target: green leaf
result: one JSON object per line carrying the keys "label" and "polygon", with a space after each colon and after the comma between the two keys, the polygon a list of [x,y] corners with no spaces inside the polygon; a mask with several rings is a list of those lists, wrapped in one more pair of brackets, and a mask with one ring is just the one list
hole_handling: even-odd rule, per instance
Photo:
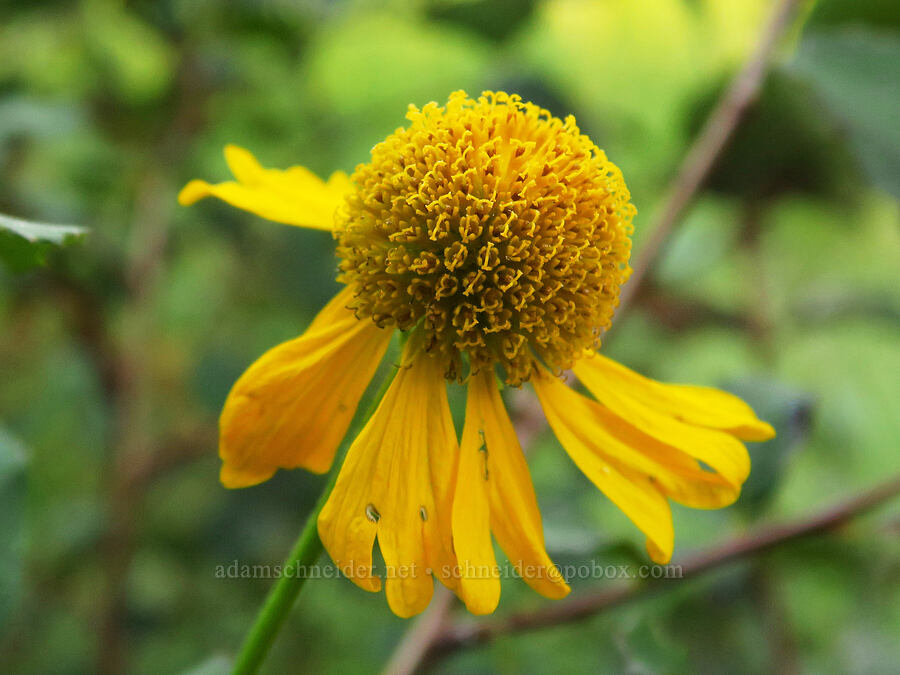
{"label": "green leaf", "polygon": [[782,475],[792,453],[803,446],[809,438],[812,428],[814,401],[809,394],[777,382],[761,379],[744,379],[731,384],[727,388],[751,405],[758,417],[772,424],[776,431],[776,437],[764,443],[748,443],[752,466],[750,475],[744,486],[736,506],[751,517],[756,517],[766,508],[780,485]]}
{"label": "green leaf", "polygon": [[0,530],[3,534],[3,541],[0,547],[0,626],[3,626],[11,612],[18,602],[21,593],[23,577],[23,560],[22,562],[24,531],[23,522],[24,518],[25,476],[26,455],[24,447],[0,426]]}
{"label": "green leaf", "polygon": [[535,0],[432,0],[426,4],[428,16],[433,19],[454,24],[490,40],[501,41],[511,36],[521,27],[527,24],[534,14],[536,4]]}
{"label": "green leaf", "polygon": [[84,228],[71,225],[55,225],[32,222],[0,214],[0,258],[15,272],[20,272],[45,263],[48,252],[57,246],[66,245],[81,238],[88,231]]}
{"label": "green leaf", "polygon": [[153,25],[142,21],[135,13],[116,3],[100,2],[85,2],[84,7],[85,16],[84,23],[87,31],[89,47],[102,71],[108,74],[109,83],[118,96],[129,104],[144,104],[159,98],[168,90],[174,78],[176,57],[171,46]]}
{"label": "green leaf", "polygon": [[900,14],[896,0],[819,0],[815,5],[814,9],[807,21],[807,28],[816,29],[827,27],[857,25],[865,25],[882,29],[889,27],[896,29],[900,28]]}
{"label": "green leaf", "polygon": [[830,115],[846,134],[850,145],[862,168],[873,182],[900,199],[900,126],[896,123],[900,105],[900,34],[853,27],[848,28],[807,31],[800,43],[793,65],[794,71],[807,80]]}

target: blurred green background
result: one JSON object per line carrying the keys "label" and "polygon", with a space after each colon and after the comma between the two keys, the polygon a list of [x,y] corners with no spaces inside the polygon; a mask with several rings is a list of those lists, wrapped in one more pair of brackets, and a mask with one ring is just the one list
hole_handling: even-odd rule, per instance
{"label": "blurred green background", "polygon": [[[751,51],[771,4],[763,0],[414,0],[399,2],[252,0],[37,1],[0,4],[0,213],[39,222],[79,224],[91,232],[73,245],[33,244],[0,227],[0,671],[28,673],[216,673],[226,668],[272,581],[215,578],[216,565],[278,563],[286,555],[324,483],[321,477],[289,471],[252,490],[227,491],[217,483],[216,417],[232,382],[267,348],[299,334],[336,289],[332,239],[327,234],[276,225],[213,201],[183,210],[174,197],[190,178],[225,179],[224,144],[244,145],[270,167],[305,164],[322,175],[366,161],[370,148],[401,124],[408,103],[443,102],[452,90],[504,89],[576,119],[623,170],[637,206],[636,251],[683,154],[717,97]],[[751,447],[755,470],[738,505],[716,513],[675,508],[677,562],[687,554],[768,524],[810,514],[897,472],[900,429],[900,6],[891,0],[824,1],[805,5],[755,106],[630,310],[619,318],[605,349],[626,364],[658,379],[724,386],[743,395],[780,432],[776,440]],[[580,623],[498,641],[435,663],[434,672],[681,672],[890,673],[900,664],[900,513],[895,504],[826,537],[793,545]],[[266,665],[266,672],[373,672],[381,668],[410,624],[391,615],[382,595],[368,595],[343,579],[310,581]],[[542,425],[527,444],[551,555],[560,564],[645,562],[641,535],[575,468]],[[499,614],[549,604],[517,580],[505,581]],[[507,397],[515,419],[534,415],[528,388]],[[574,595],[615,581],[575,580]],[[464,402],[458,387],[450,388],[454,407]]]}

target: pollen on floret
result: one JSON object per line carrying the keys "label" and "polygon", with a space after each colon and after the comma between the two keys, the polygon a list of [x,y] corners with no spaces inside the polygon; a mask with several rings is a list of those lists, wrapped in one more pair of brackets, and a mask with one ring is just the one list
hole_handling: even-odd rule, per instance
{"label": "pollen on floret", "polygon": [[356,290],[351,306],[358,316],[382,326],[422,332],[424,347],[443,361],[447,379],[461,379],[469,372],[500,365],[507,383],[517,385],[529,379],[536,358],[554,370],[568,369],[585,348],[598,346],[602,332],[609,326],[622,284],[627,280],[634,209],[620,170],[579,130],[572,115],[562,120],[512,94],[486,92],[474,100],[461,91],[453,93],[445,107],[431,102],[421,109],[411,106],[406,117],[412,122],[373,148],[371,162],[357,166],[352,178],[356,188],[335,217],[341,280]]}

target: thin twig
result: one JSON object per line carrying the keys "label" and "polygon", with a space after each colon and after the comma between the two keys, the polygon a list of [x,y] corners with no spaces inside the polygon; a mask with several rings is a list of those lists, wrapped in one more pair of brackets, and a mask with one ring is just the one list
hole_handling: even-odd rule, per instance
{"label": "thin twig", "polygon": [[900,475],[855,498],[793,523],[769,527],[695,555],[681,564],[680,578],[639,583],[631,582],[618,584],[531,612],[515,614],[505,618],[483,623],[469,622],[448,627],[434,641],[426,658],[432,661],[461,649],[481,645],[502,636],[561,625],[582,620],[614,607],[646,597],[652,593],[673,588],[686,579],[694,579],[704,573],[736,561],[748,559],[788,543],[832,530],[897,496],[900,492]]}
{"label": "thin twig", "polygon": [[[109,518],[99,547],[104,573],[104,581],[99,601],[98,632],[99,648],[97,670],[105,675],[116,675],[127,671],[127,607],[126,582],[134,549],[140,510],[140,498],[132,491],[131,466],[152,447],[153,439],[147,424],[146,409],[148,373],[145,365],[149,335],[145,330],[159,269],[163,262],[163,246],[159,244],[145,250],[135,244],[134,252],[122,269],[130,292],[126,314],[134,324],[124,335],[108,341],[116,349],[108,358],[118,358],[121,370],[129,376],[110,393],[112,422],[109,434],[109,455],[104,478]],[[163,195],[164,182],[157,172],[149,171],[139,187],[136,221],[130,232],[134,242],[150,233],[164,242],[169,219]]]}
{"label": "thin twig", "polygon": [[411,675],[418,670],[434,642],[440,635],[443,630],[453,604],[454,595],[443,586],[438,586],[428,610],[420,616],[399,642],[383,671],[383,675]]}
{"label": "thin twig", "polygon": [[651,233],[634,262],[631,277],[621,290],[618,314],[630,304],[673,229],[707,178],[745,114],[758,95],[780,38],[790,26],[802,0],[780,0],[775,4],[770,18],[763,30],[756,48],[708,118],[701,132],[689,150],[667,192],[667,196],[656,220],[649,228]]}

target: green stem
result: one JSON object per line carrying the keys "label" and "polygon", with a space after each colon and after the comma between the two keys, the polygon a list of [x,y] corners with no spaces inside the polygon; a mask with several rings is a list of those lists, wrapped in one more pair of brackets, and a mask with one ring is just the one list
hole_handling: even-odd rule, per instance
{"label": "green stem", "polygon": [[336,480],[338,471],[334,470],[331,475],[290,554],[285,562],[283,570],[297,571],[297,576],[282,575],[270,591],[252,626],[238,655],[233,671],[234,675],[255,673],[263,661],[305,582],[305,576],[301,573],[315,563],[324,549],[317,532],[317,518],[327,499]]}
{"label": "green stem", "polygon": [[[266,656],[305,583],[306,575],[300,574],[314,564],[324,549],[317,532],[317,519],[336,482],[342,461],[336,461],[330,473],[329,478],[313,510],[308,517],[303,529],[284,565],[282,570],[290,570],[298,574],[282,575],[271,589],[248,634],[237,657],[233,671],[234,675],[248,675],[256,672]],[[373,414],[395,376],[398,368],[394,368],[385,379],[361,422],[363,427]]]}

